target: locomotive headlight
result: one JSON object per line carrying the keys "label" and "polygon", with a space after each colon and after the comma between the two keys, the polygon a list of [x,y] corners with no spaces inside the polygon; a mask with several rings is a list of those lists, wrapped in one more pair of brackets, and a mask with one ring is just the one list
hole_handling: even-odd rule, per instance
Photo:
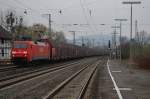
{"label": "locomotive headlight", "polygon": [[12,51],[12,54],[16,54],[16,52],[14,51]]}
{"label": "locomotive headlight", "polygon": [[27,51],[23,51],[23,54],[27,54]]}

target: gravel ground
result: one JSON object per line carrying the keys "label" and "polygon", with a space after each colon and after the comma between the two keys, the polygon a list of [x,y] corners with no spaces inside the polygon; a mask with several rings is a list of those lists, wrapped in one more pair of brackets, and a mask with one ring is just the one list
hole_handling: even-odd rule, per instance
{"label": "gravel ground", "polygon": [[91,73],[93,70],[95,66],[95,64],[91,64],[93,65],[89,65],[89,67],[87,68],[78,75],[66,85],[62,88],[64,89],[62,89],[53,97],[51,98],[54,99],[77,99],[77,98],[79,95],[82,88],[89,78],[89,77],[91,74]]}
{"label": "gravel ground", "polygon": [[[110,60],[109,64],[110,66],[110,70],[118,87],[121,88],[120,91],[123,98],[124,99],[150,99],[150,74],[150,70],[138,68],[137,66],[131,65],[128,64],[126,60],[121,63],[117,60]],[[28,81],[22,82],[18,84],[8,87],[4,89],[0,89],[0,99],[40,99],[44,96],[50,91],[63,81],[81,68],[81,66],[75,66],[73,67],[68,69],[46,74],[32,79]],[[85,94],[84,99],[119,99],[117,93],[115,89],[112,81],[108,72],[107,63],[107,59],[103,59],[99,65],[98,64],[98,69],[94,75],[92,80],[89,85]],[[66,92],[74,93],[76,92],[70,89],[72,89],[79,85],[80,84],[72,84]],[[53,99],[68,99],[66,98],[61,98],[62,94],[58,97]],[[69,95],[67,94],[63,94],[63,96],[63,97],[67,97]],[[82,77],[78,79],[83,79]],[[78,88],[75,90],[78,91]],[[87,62],[91,62],[89,61],[87,60]],[[70,97],[73,99],[75,98]],[[95,59],[91,60],[92,61]],[[72,94],[75,95],[77,94]]]}
{"label": "gravel ground", "polygon": [[[35,66],[28,67],[30,66],[26,67],[19,67],[19,66],[15,68],[9,69],[5,71],[5,70],[0,72],[0,79],[4,79],[4,78],[12,76],[17,75],[28,72],[32,72],[32,71],[44,69],[48,68],[52,68],[56,67],[56,64],[58,68],[58,66],[62,66],[60,64],[70,63],[74,61],[70,61],[68,62],[53,64],[48,64]],[[78,61],[80,60],[75,60]]]}
{"label": "gravel ground", "polygon": [[[46,74],[32,79],[28,81],[25,81],[15,85],[9,87],[3,88],[5,89],[0,89],[0,99],[41,99],[41,97],[43,97],[48,92],[54,88],[61,82],[63,81],[74,73],[82,67],[82,66],[77,65],[79,66],[73,66],[68,68],[70,69],[66,69],[59,71],[58,71],[51,73]],[[92,61],[94,60],[90,60],[88,62]],[[82,64],[85,64],[83,61]],[[86,63],[87,65],[87,62]]]}

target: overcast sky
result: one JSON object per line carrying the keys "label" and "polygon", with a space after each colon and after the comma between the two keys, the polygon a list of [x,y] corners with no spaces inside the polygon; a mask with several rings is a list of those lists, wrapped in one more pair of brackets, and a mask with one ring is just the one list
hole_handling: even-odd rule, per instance
{"label": "overcast sky", "polygon": [[[0,5],[1,13],[3,10],[3,12],[9,9],[13,9],[22,16],[25,9],[27,10],[27,15],[24,15],[25,19],[25,24],[30,25],[34,23],[42,23],[48,26],[48,17],[41,14],[46,14],[50,13],[52,16],[52,28],[56,30],[61,30],[66,32],[67,37],[71,37],[72,35],[67,31],[73,31],[73,30],[77,31],[77,36],[85,35],[86,32],[88,34],[86,35],[100,34],[105,35],[103,34],[111,35],[112,31],[114,30],[110,27],[116,25],[114,24],[119,25],[119,22],[116,22],[112,19],[119,18],[124,18],[129,20],[127,22],[123,22],[123,35],[124,35],[128,36],[130,31],[130,5],[123,5],[122,2],[126,0],[0,0]],[[150,33],[150,0],[141,0],[142,4],[133,6],[133,23],[137,20],[138,20],[138,24],[139,30],[144,30]],[[60,15],[59,10],[63,10],[61,14]],[[79,24],[75,26],[71,24]],[[101,24],[105,24],[105,26],[99,25]],[[135,28],[133,25],[133,33]],[[89,25],[84,25],[84,24],[88,24]]]}

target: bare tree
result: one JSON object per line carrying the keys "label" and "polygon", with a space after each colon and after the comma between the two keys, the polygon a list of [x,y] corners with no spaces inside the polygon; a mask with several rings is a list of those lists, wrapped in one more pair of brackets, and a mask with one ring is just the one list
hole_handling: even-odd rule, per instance
{"label": "bare tree", "polygon": [[0,15],[0,25],[3,26],[3,12],[1,12]]}
{"label": "bare tree", "polygon": [[58,44],[61,43],[66,43],[66,39],[64,34],[61,30],[60,32],[53,32],[53,35],[55,36],[52,37],[54,42]]}
{"label": "bare tree", "polygon": [[150,41],[150,35],[146,32],[144,30],[140,32],[139,42],[141,46],[145,46],[144,45],[149,43]]}

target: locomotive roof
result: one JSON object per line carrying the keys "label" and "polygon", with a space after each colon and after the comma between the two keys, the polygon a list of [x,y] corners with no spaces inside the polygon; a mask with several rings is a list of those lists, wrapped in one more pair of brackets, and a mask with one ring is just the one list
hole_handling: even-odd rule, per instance
{"label": "locomotive roof", "polygon": [[13,41],[16,43],[22,43],[35,44],[40,44],[45,42],[40,42],[28,41]]}
{"label": "locomotive roof", "polygon": [[23,41],[19,40],[21,41],[13,41],[16,43],[33,43],[33,41]]}

